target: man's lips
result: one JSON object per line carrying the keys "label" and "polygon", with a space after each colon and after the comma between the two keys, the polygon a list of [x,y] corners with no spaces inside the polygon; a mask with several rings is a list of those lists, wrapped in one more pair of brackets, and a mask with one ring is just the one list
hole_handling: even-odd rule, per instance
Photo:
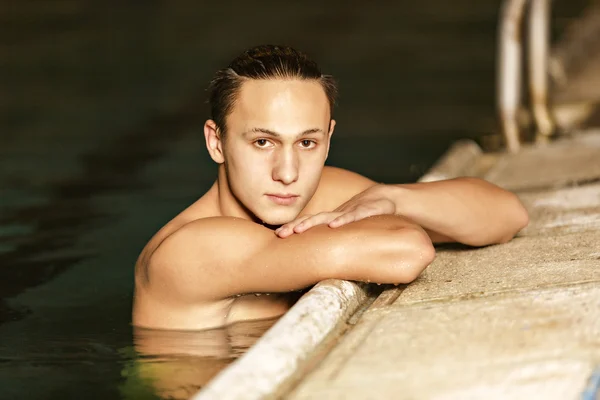
{"label": "man's lips", "polygon": [[299,196],[294,194],[267,194],[267,197],[271,200],[277,204],[282,205],[290,205],[294,203]]}

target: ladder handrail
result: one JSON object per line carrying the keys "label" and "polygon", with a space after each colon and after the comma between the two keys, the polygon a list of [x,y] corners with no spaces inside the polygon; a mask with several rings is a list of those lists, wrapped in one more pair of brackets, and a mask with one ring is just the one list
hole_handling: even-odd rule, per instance
{"label": "ladder handrail", "polygon": [[553,125],[548,106],[548,70],[550,38],[549,26],[550,12],[550,0],[504,0],[500,14],[500,24],[498,38],[497,91],[497,104],[500,123],[506,142],[507,147],[510,152],[517,152],[520,148],[520,133],[517,119],[521,100],[522,80],[521,67],[523,55],[523,36],[521,27],[523,22],[526,5],[531,4],[528,21],[529,45],[528,71],[530,78],[529,83],[533,113],[538,132],[537,139],[547,139],[553,131]]}

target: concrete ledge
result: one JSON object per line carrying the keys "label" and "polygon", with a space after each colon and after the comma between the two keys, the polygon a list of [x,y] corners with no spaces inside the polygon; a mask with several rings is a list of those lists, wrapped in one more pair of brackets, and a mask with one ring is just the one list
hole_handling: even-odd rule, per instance
{"label": "concrete ledge", "polygon": [[261,399],[276,391],[278,387],[291,377],[302,362],[307,359],[324,339],[351,316],[367,298],[366,285],[336,280],[327,280],[318,284],[297,302],[248,352],[215,378],[202,390],[192,398],[196,400],[217,399]]}
{"label": "concrete ledge", "polygon": [[[303,361],[307,360],[322,342],[348,319],[367,299],[366,285],[336,280],[327,280],[318,284],[297,302],[247,353],[222,372],[192,398],[196,400],[219,399],[261,399],[273,394],[292,377]],[[464,175],[482,152],[475,142],[468,140],[462,140],[453,145],[445,155],[419,180],[425,182],[452,178]]]}
{"label": "concrete ledge", "polygon": [[480,148],[473,140],[461,140],[452,145],[448,151],[433,166],[419,181],[422,182],[428,182],[454,178],[460,176],[465,175],[474,163],[475,165],[475,161],[482,153]]}
{"label": "concrete ledge", "polygon": [[581,397],[581,400],[597,400],[600,396],[600,367],[598,367],[590,377],[588,384]]}
{"label": "concrete ledge", "polygon": [[551,145],[543,146],[528,145],[523,147],[521,151],[515,154],[507,153],[502,154],[492,168],[485,175],[485,179],[506,189],[518,192],[527,192],[552,190],[597,182],[600,176],[600,134],[593,132],[575,135],[571,138],[564,138],[554,141]]}
{"label": "concrete ledge", "polygon": [[398,304],[384,309],[366,311],[355,328],[343,337],[328,355],[286,398],[292,400],[325,399],[329,400],[364,399],[549,399],[578,399],[587,385],[591,394],[595,392],[595,379],[590,377],[600,359],[600,348],[597,344],[600,331],[599,316],[600,286],[594,282],[561,287],[508,292],[486,297],[465,299],[460,301],[426,302],[406,306]]}

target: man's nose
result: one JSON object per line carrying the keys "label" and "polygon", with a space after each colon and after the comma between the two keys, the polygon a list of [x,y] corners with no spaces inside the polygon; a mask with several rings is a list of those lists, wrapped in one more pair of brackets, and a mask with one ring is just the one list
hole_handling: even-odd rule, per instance
{"label": "man's nose", "polygon": [[288,185],[294,182],[298,179],[298,158],[296,154],[293,150],[289,149],[280,153],[277,158],[273,170],[273,180],[279,181],[287,185]]}

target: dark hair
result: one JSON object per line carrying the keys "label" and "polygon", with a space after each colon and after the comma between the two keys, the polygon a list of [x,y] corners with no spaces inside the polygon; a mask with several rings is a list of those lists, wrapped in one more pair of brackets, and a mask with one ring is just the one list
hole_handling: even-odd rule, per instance
{"label": "dark hair", "polygon": [[337,85],[332,76],[322,74],[319,65],[303,53],[288,46],[262,45],[248,49],[232,61],[228,67],[217,71],[209,86],[209,101],[211,112],[211,117],[214,121],[221,135],[226,133],[226,119],[233,107],[242,84],[247,79],[263,80],[280,78],[285,79],[294,79],[315,80],[321,83],[329,102],[332,115],[337,95]]}

